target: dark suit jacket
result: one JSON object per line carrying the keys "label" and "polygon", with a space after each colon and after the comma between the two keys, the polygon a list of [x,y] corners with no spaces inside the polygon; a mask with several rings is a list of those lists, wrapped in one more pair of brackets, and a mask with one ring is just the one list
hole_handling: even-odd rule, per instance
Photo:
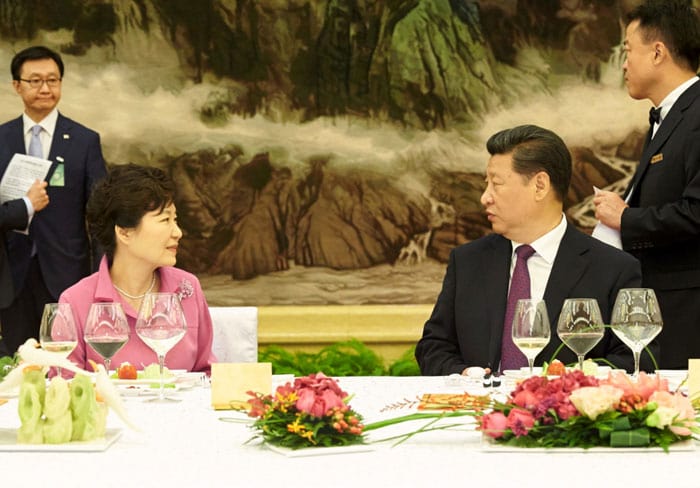
{"label": "dark suit jacket", "polygon": [[[33,217],[29,230],[29,236],[14,233],[8,234],[8,251],[15,290],[21,289],[29,266],[32,242],[36,245],[38,259],[46,286],[57,300],[61,292],[91,272],[91,256],[85,221],[85,207],[91,188],[96,181],[106,175],[106,168],[101,149],[99,135],[86,127],[59,114],[48,158],[53,162],[47,177],[48,182],[59,163],[64,165],[64,186],[48,186],[49,205]],[[25,154],[22,117],[0,125],[0,175],[4,173],[10,160],[15,153]]]}
{"label": "dark suit jacket", "polygon": [[24,229],[27,224],[28,216],[25,202],[21,199],[6,202],[0,206],[0,308],[7,307],[11,302],[14,295],[14,288],[11,277],[10,269],[6,252],[5,237],[7,232],[13,229]]}
{"label": "dark suit jacket", "polygon": [[[500,362],[502,336],[510,275],[511,241],[497,234],[492,234],[456,248],[451,252],[443,286],[431,316],[425,325],[423,335],[416,348],[416,357],[424,375],[445,375],[462,372],[466,367],[475,366],[497,368]],[[596,298],[604,320],[608,324],[618,289],[628,287],[638,287],[641,282],[640,264],[632,256],[582,233],[569,224],[560,244],[544,294],[552,332],[550,342],[536,359],[536,365],[549,360],[561,342],[556,333],[557,320],[565,298]],[[633,366],[631,351],[607,328],[605,336],[587,356],[594,358],[604,357],[617,366],[630,370]],[[576,356],[564,346],[557,357],[566,364],[576,361]]]}
{"label": "dark suit jacket", "polygon": [[700,274],[700,80],[686,90],[676,102],[663,121],[653,139],[647,141],[640,162],[627,192],[632,192],[628,208],[622,213],[621,236],[623,248],[637,257],[642,264],[643,286],[655,289],[660,302],[664,328],[659,336],[661,347],[661,365],[666,368],[679,367],[687,368],[687,358],[700,356]]}

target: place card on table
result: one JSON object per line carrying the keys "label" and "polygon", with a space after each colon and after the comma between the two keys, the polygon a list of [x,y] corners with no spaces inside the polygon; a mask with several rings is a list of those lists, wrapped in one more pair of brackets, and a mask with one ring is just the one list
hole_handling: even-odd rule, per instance
{"label": "place card on table", "polygon": [[688,359],[688,397],[693,399],[700,394],[700,359]]}
{"label": "place card on table", "polygon": [[272,387],[272,364],[268,363],[213,363],[211,369],[211,403],[214,409],[218,410],[227,409],[249,410],[250,406],[247,401],[250,397],[247,392],[252,391],[270,395]]}

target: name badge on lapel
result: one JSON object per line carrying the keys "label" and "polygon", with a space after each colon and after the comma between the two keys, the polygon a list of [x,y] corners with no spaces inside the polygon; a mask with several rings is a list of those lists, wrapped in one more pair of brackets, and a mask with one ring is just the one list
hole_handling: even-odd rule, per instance
{"label": "name badge on lapel", "polygon": [[49,186],[56,187],[61,187],[65,186],[65,174],[64,161],[62,157],[58,156],[57,159],[58,163],[55,168],[53,173],[49,181]]}
{"label": "name badge on lapel", "polygon": [[663,155],[664,154],[660,153],[653,156],[650,161],[651,164],[655,164],[659,162],[663,161]]}

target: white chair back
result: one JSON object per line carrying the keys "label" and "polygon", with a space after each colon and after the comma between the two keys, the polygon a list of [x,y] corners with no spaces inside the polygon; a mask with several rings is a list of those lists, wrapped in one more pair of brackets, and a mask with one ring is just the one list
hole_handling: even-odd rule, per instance
{"label": "white chair back", "polygon": [[213,337],[212,350],[218,362],[236,363],[247,362],[257,362],[258,352],[258,312],[257,307],[232,307],[210,307],[209,310],[212,318],[213,328]]}

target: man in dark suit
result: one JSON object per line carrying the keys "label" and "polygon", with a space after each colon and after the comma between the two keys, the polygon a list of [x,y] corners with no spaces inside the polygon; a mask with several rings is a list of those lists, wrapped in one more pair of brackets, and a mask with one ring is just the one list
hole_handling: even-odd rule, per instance
{"label": "man in dark suit", "polygon": [[[494,233],[458,247],[451,252],[441,292],[416,348],[416,358],[424,375],[467,374],[468,369],[475,366],[497,370],[505,369],[501,364],[506,347],[512,347],[512,340],[504,330],[509,289],[519,248],[530,246],[535,251],[526,263],[529,273],[528,291],[532,298],[544,298],[551,327],[551,340],[535,360],[536,365],[549,360],[561,343],[556,334],[557,320],[565,298],[596,298],[604,320],[607,324],[619,288],[639,286],[641,281],[640,265],[636,259],[579,231],[567,222],[563,212],[563,201],[571,179],[571,156],[564,142],[553,132],[536,126],[524,125],[496,133],[486,142],[490,156],[486,172],[486,188],[481,198]],[[631,351],[606,328],[605,336],[587,356],[595,358],[604,357],[616,366],[630,370],[633,366]],[[564,347],[557,356],[565,363],[575,362],[576,356]]]}
{"label": "man in dark suit", "polygon": [[623,66],[625,79],[630,96],[635,99],[649,99],[656,107],[649,116],[651,125],[639,164],[623,199],[613,192],[602,192],[595,198],[596,216],[603,224],[620,231],[622,248],[638,258],[642,264],[643,286],[654,289],[658,298],[664,325],[658,338],[660,347],[659,365],[666,369],[686,369],[690,358],[700,358],[700,84],[696,75],[700,58],[700,19],[687,0],[646,1],[630,13],[624,42],[627,58]]}
{"label": "man in dark suit", "polygon": [[[48,205],[49,199],[46,190],[46,182],[37,180],[30,188],[25,197],[5,202],[0,206],[0,308],[9,306],[14,296],[14,288],[6,252],[5,237],[6,232],[10,230],[21,230],[26,228],[30,217]],[[6,349],[4,343],[0,340],[0,356],[11,355],[10,351]],[[0,322],[0,337],[2,337],[2,326]]]}
{"label": "man in dark suit", "polygon": [[4,173],[14,153],[34,155],[52,162],[47,176],[50,205],[31,219],[27,233],[9,232],[7,236],[7,250],[15,291],[12,303],[0,310],[0,319],[3,325],[3,340],[7,349],[12,352],[29,337],[37,337],[42,312],[45,303],[56,302],[61,292],[91,272],[91,252],[85,224],[85,205],[94,182],[107,174],[97,133],[61,115],[56,108],[61,96],[61,83],[64,72],[63,60],[57,53],[43,46],[33,46],[15,55],[11,63],[13,87],[24,103],[24,113],[18,118],[0,125],[0,176]]}

